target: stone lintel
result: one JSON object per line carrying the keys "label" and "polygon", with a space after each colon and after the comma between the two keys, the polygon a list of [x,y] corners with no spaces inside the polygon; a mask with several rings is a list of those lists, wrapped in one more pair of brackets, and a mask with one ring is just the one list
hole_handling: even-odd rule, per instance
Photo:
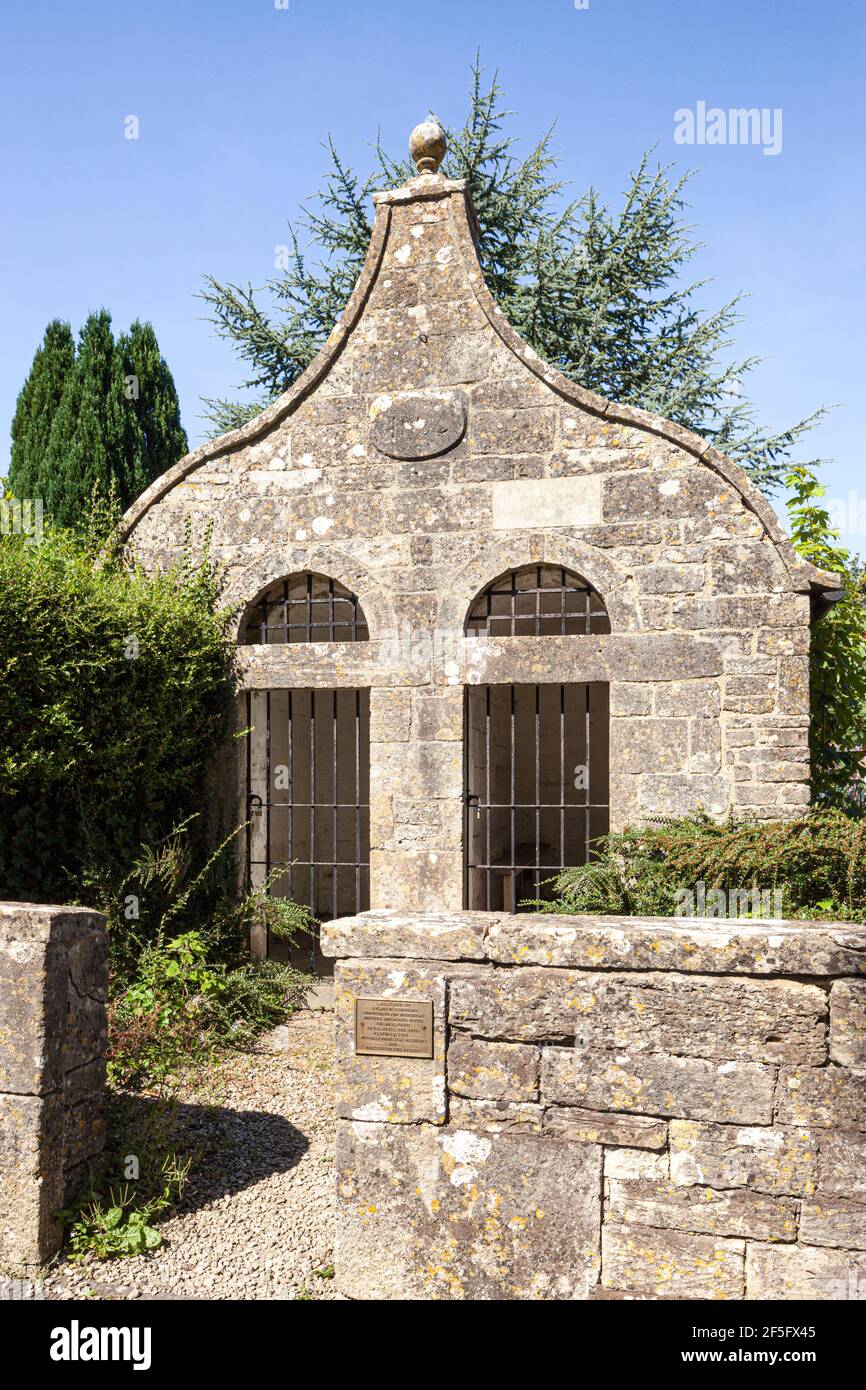
{"label": "stone lintel", "polygon": [[395,630],[364,643],[332,642],[261,645],[238,646],[237,655],[238,682],[242,689],[317,688],[383,686],[457,685],[490,683],[657,682],[682,682],[718,677],[723,671],[723,656],[716,641],[686,633],[627,633],[545,637],[543,669],[539,667],[538,641],[532,637],[472,638],[427,629]]}

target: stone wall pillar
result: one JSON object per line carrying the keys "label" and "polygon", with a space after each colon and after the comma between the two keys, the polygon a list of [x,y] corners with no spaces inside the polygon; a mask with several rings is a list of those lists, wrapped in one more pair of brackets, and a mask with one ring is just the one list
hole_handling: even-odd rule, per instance
{"label": "stone wall pillar", "polygon": [[100,1159],[104,1142],[103,1099],[106,1049],[107,939],[103,916],[81,908],[0,902],[0,1262],[7,1265],[44,1263],[58,1248],[61,1236],[53,1215],[74,1197],[89,1168]]}
{"label": "stone wall pillar", "polygon": [[[343,1294],[362,1299],[863,1299],[866,1287],[866,927],[834,923],[447,913],[371,912],[325,924],[322,951],[336,958],[337,1135],[336,1275]],[[413,1051],[413,1034],[404,1019],[432,1012],[432,1036],[413,1055],[379,1055],[355,1042],[356,1000],[394,1001],[375,1005],[390,1052]]]}

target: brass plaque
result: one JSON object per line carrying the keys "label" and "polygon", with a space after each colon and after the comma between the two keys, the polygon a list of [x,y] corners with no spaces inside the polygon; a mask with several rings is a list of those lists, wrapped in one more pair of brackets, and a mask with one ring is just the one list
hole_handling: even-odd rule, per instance
{"label": "brass plaque", "polygon": [[433,1058],[433,1002],[390,998],[357,998],[355,1002],[355,1052],[359,1055],[388,1056],[414,1058]]}

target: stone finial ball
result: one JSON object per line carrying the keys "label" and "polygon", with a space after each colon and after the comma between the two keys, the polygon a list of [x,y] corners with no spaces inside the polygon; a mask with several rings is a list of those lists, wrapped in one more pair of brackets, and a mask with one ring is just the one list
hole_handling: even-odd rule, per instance
{"label": "stone finial ball", "polygon": [[434,118],[430,117],[415,127],[410,136],[409,143],[409,151],[419,173],[434,173],[438,171],[447,150],[447,138],[441,125]]}

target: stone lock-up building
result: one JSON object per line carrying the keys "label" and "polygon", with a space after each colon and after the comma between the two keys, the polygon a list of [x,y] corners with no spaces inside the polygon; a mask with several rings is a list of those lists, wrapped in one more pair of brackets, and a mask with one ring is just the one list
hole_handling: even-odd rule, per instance
{"label": "stone lock-up building", "polygon": [[321,918],[376,907],[497,910],[531,895],[558,866],[580,863],[595,835],[659,813],[747,811],[768,818],[796,812],[808,802],[809,619],[835,582],[796,556],[767,502],[734,464],[675,423],[611,403],[576,386],[542,361],[511,329],[484,284],[473,238],[473,214],[463,183],[425,172],[403,187],[377,195],[375,224],[365,266],[347,308],[318,357],[290,390],[245,427],[201,446],[153,484],[127,514],[126,527],[136,554],[150,566],[179,557],[186,518],[198,540],[212,524],[214,557],[227,569],[226,601],[239,604],[240,720],[255,726],[240,767],[241,807],[254,811],[248,858],[253,882],[280,864],[294,865],[276,889],[310,901]]}
{"label": "stone lock-up building", "polygon": [[[308,904],[323,922],[322,953],[336,959],[339,1136],[337,1270],[344,1292],[356,1297],[837,1297],[847,1278],[866,1281],[866,1214],[859,1169],[865,1157],[866,938],[859,928],[570,919],[514,912],[562,867],[585,863],[597,836],[657,814],[696,810],[781,818],[808,805],[809,631],[838,583],[797,557],[766,501],[732,462],[676,424],[589,394],[548,366],[513,332],[482,281],[466,187],[439,174],[443,133],[427,123],[412,134],[418,177],[378,197],[367,262],[343,316],[314,362],[290,390],[242,429],[203,445],[150,487],[125,518],[129,544],[148,566],[178,559],[187,523],[198,541],[208,528],[238,616],[239,727],[251,727],[236,771],[249,881]],[[262,955],[278,945],[259,932],[252,948]]]}

